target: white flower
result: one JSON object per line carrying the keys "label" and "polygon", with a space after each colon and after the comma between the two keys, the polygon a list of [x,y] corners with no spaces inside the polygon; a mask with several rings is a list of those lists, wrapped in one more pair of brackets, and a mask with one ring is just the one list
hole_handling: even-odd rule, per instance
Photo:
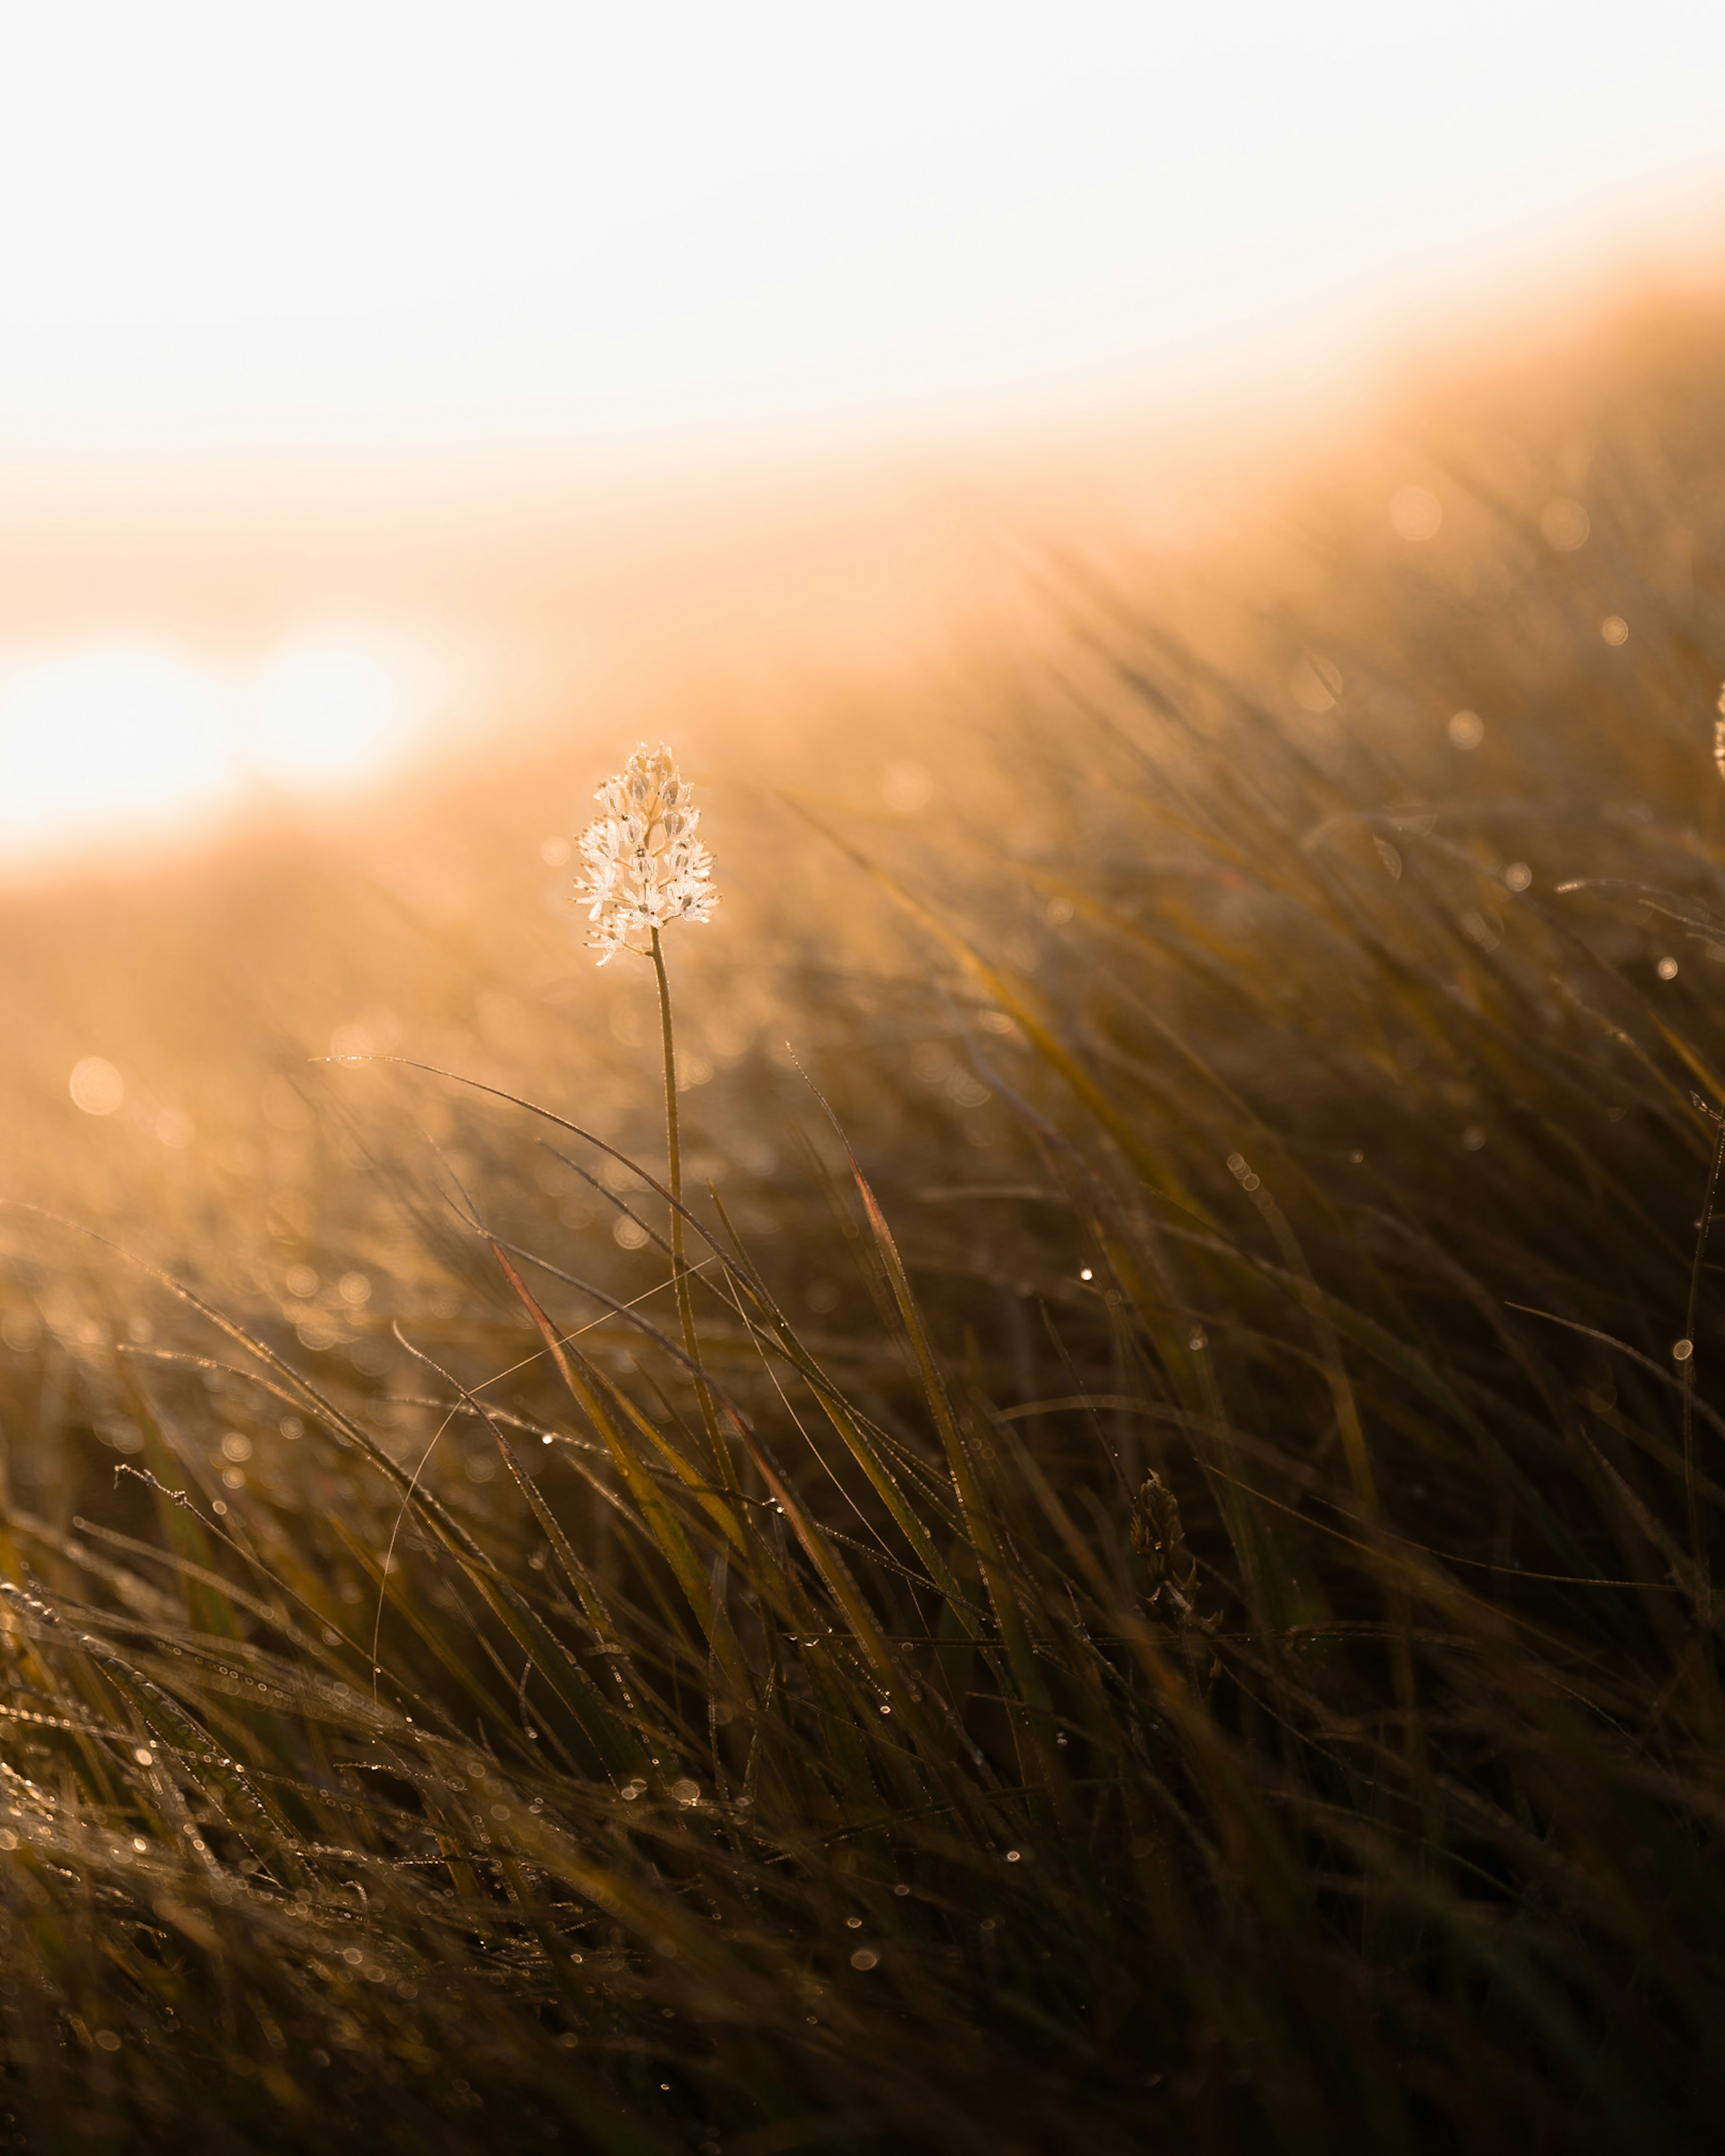
{"label": "white flower", "polygon": [[666,746],[652,752],[642,743],[621,773],[607,780],[594,795],[603,812],[578,841],[584,870],[575,884],[575,899],[588,903],[593,929],[588,945],[602,951],[601,965],[619,950],[649,944],[653,932],[675,919],[706,921],[719,896],[711,885],[712,857],[696,834],[701,814],[688,805],[690,790]]}

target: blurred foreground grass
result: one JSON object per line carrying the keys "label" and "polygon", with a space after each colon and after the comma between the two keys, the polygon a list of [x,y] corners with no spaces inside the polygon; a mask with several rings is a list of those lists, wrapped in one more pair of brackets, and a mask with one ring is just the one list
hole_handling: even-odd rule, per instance
{"label": "blurred foreground grass", "polygon": [[[155,876],[8,900],[8,1189],[85,1223],[5,1213],[1,2107],[13,2147],[669,2151],[1709,2148],[1725,2097],[1725,1712],[1717,1676],[1724,1320],[1703,1229],[1721,1124],[1725,901],[1710,725],[1725,659],[1725,337],[1701,319],[1629,326],[1567,374],[1428,414],[1229,584],[1194,567],[1073,588],[1059,645],[963,681],[893,726],[832,721],[782,791],[715,782],[705,796],[726,903],[714,927],[672,937],[705,1409],[676,1338],[647,969],[591,971],[540,846],[603,773],[521,762],[446,801],[318,839],[267,829]],[[124,1106],[81,1116],[65,1075],[85,1054],[115,1063]]]}

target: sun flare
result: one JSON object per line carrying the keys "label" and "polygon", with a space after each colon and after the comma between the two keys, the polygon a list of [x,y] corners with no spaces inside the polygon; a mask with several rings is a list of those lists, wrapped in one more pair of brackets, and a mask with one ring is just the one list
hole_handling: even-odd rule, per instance
{"label": "sun flare", "polygon": [[28,848],[112,824],[157,824],[235,799],[259,783],[292,788],[352,781],[376,771],[419,736],[442,706],[448,670],[429,649],[410,639],[376,630],[310,627],[289,636],[247,664],[223,663],[167,640],[118,637],[0,654],[0,839]]}

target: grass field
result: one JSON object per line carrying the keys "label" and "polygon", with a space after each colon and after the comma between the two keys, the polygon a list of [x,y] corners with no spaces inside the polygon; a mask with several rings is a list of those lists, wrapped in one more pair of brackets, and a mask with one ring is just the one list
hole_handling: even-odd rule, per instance
{"label": "grass field", "polygon": [[[1725,329],[1703,311],[1625,318],[1563,364],[1435,396],[1235,557],[1057,572],[1064,633],[955,671],[917,712],[821,714],[776,764],[698,737],[694,762],[723,900],[712,925],[669,928],[689,1326],[674,1294],[659,1004],[649,965],[593,966],[544,837],[629,748],[577,771],[534,753],[319,834],[261,827],[155,872],[8,896],[0,955],[11,1009],[0,1390],[8,1453],[0,1861],[6,2144],[20,2149],[788,2151],[1682,2150],[1712,2148],[1725,2092],[1725,1707],[1719,1677],[1725,1327],[1712,1217],[1725,1122],[1725,795],[1711,757],[1725,651]],[[81,1115],[66,1075],[88,1054],[118,1072],[124,1102]]]}

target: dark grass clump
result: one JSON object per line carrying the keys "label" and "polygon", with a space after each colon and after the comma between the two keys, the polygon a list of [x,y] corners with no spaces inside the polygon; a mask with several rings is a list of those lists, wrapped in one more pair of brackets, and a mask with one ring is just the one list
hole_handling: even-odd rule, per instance
{"label": "dark grass clump", "polygon": [[[924,820],[892,829],[803,801],[751,812],[815,860],[772,963],[808,1076],[762,1049],[714,1082],[682,1152],[689,1331],[672,1293],[672,1212],[649,1088],[629,1135],[585,1123],[578,1085],[525,1105],[396,1065],[329,1075],[374,1092],[285,1301],[196,1296],[38,1215],[12,1214],[0,1808],[1,2108],[19,2149],[852,2151],[1707,2149],[1725,2105],[1725,1713],[1719,1676],[1725,1333],[1710,1233],[1725,1104],[1725,891],[1710,729],[1725,649],[1718,374],[1630,343],[1635,424],[1589,375],[1509,453],[1460,423],[1405,471],[1445,511],[1435,536],[1397,539],[1380,501],[1322,511],[1298,583],[1184,609],[1091,593],[1066,652],[993,699]],[[367,1200],[362,1272],[339,1233],[372,1188],[393,1194],[393,1244]],[[752,870],[706,830],[745,903]],[[721,1147],[754,1169],[704,1183]]]}

